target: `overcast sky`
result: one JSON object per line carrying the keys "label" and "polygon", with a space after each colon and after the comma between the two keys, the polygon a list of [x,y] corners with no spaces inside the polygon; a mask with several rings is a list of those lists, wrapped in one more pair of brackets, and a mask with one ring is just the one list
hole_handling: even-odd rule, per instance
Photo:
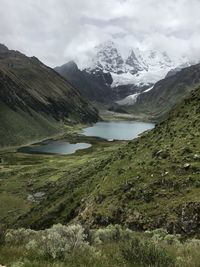
{"label": "overcast sky", "polygon": [[200,0],[91,0],[0,0],[0,41],[12,49],[18,50],[30,56],[34,55],[48,65],[53,67],[65,63],[69,60],[73,59],[80,64],[86,60],[95,45],[107,40],[112,39],[120,46],[122,53],[126,53],[132,47],[139,47],[142,49],[154,49],[165,50],[172,56],[186,55],[193,59],[197,57],[200,58]]}

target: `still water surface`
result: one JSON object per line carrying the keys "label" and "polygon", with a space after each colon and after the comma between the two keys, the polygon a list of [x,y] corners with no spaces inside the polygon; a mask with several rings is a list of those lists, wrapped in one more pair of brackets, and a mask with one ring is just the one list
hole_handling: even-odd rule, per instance
{"label": "still water surface", "polygon": [[50,141],[47,143],[43,143],[33,146],[23,147],[18,150],[20,152],[26,153],[30,153],[35,154],[33,153],[42,154],[57,154],[66,155],[75,153],[78,149],[79,150],[85,149],[91,147],[91,144],[86,143],[82,143],[70,144],[69,142],[63,141]]}
{"label": "still water surface", "polygon": [[131,140],[137,137],[138,137],[138,135],[147,130],[154,128],[154,124],[152,123],[141,122],[133,121],[118,121],[116,122],[99,122],[95,124],[91,127],[89,127],[83,130],[83,134],[86,136],[94,136],[103,138],[109,140]]}
{"label": "still water surface", "polygon": [[[91,136],[98,137],[106,139],[110,141],[115,140],[131,140],[135,138],[140,134],[147,130],[154,128],[154,124],[152,123],[141,122],[131,121],[120,121],[114,122],[99,122],[90,127],[86,128],[81,133],[86,136]],[[18,150],[20,152],[27,153],[50,154],[54,154],[67,155],[75,153],[78,150],[86,149],[92,146],[88,143],[80,143],[70,144],[69,142],[62,140],[57,141],[48,141],[32,146],[23,147]]]}

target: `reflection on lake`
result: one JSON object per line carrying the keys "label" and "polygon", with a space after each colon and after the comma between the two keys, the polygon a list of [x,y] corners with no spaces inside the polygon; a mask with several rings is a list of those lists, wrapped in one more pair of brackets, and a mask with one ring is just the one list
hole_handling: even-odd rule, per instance
{"label": "reflection on lake", "polygon": [[152,123],[141,122],[133,121],[112,121],[110,122],[99,122],[90,127],[87,128],[83,130],[83,134],[86,136],[94,136],[103,138],[109,140],[130,140],[136,138],[140,134],[147,130],[154,128],[155,125]]}
{"label": "reflection on lake", "polygon": [[63,141],[50,141],[47,143],[42,143],[37,145],[24,147],[23,147],[17,150],[20,152],[27,153],[47,154],[56,154],[67,155],[75,153],[78,149],[79,150],[85,149],[91,147],[91,144],[86,143],[82,143],[70,144],[69,142]]}
{"label": "reflection on lake", "polygon": [[[115,140],[130,140],[136,138],[140,134],[147,130],[154,128],[154,124],[152,123],[141,122],[131,121],[113,121],[109,122],[99,122],[90,127],[86,128],[81,133],[86,136],[98,137],[106,139],[110,141]],[[28,153],[35,154],[54,154],[67,155],[75,153],[78,150],[86,149],[92,146],[88,143],[80,143],[70,144],[69,142],[62,140],[58,141],[48,141],[38,144],[31,146],[23,147],[18,149],[18,152]]]}

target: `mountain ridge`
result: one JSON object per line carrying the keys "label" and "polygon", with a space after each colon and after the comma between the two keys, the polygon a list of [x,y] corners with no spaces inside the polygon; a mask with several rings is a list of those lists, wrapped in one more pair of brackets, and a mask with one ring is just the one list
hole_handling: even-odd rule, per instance
{"label": "mountain ridge", "polygon": [[[60,127],[63,122],[75,123],[76,122],[95,122],[99,119],[97,112],[87,101],[82,99],[79,93],[62,77],[49,67],[46,66],[35,57],[29,58],[17,51],[6,49],[5,46],[0,46],[0,93],[0,120],[2,125],[0,130],[1,142],[1,147],[20,145],[29,141],[47,137],[60,133],[62,130]],[[6,134],[6,132],[11,134]]]}
{"label": "mountain ridge", "polygon": [[119,85],[133,84],[138,85],[150,85],[165,77],[170,70],[175,68],[189,61],[184,57],[176,60],[176,62],[170,58],[166,51],[161,52],[153,50],[141,50],[138,48],[130,49],[129,53],[127,57],[122,56],[116,45],[113,41],[108,41],[103,43],[102,43],[94,48],[93,55],[87,64],[85,68],[88,72],[95,72],[95,70],[100,70],[106,72],[110,72],[112,76],[113,82],[112,87],[115,87]]}
{"label": "mountain ridge", "polygon": [[196,64],[198,65],[193,65],[179,70],[156,83],[151,89],[152,90],[147,90],[138,95],[136,99],[134,99],[134,103],[128,107],[127,106],[127,110],[136,114],[142,113],[149,117],[149,118],[160,119],[168,113],[173,106],[180,102],[193,90],[200,85],[200,64]]}

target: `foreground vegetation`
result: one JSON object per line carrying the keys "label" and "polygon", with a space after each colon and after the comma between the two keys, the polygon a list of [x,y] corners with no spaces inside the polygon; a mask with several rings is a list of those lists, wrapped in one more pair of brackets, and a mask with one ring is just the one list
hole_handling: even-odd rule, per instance
{"label": "foreground vegetation", "polygon": [[160,267],[173,267],[177,266],[188,267],[198,267],[200,260],[199,250],[200,248],[200,241],[195,239],[185,241],[178,235],[169,235],[164,229],[159,229],[140,234],[124,228],[118,225],[113,226],[111,225],[106,228],[95,230],[91,230],[78,225],[73,225],[65,226],[58,224],[49,229],[41,231],[35,231],[27,229],[9,230],[1,237],[0,258],[0,263],[4,264],[9,267],[21,267],[64,266],[77,267],[81,266],[94,267],[114,267],[118,266],[127,267],[145,267],[149,266]]}

